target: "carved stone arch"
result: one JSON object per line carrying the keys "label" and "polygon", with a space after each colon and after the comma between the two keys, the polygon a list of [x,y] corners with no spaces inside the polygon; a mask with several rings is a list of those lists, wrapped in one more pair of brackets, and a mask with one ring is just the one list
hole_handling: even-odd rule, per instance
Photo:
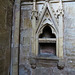
{"label": "carved stone arch", "polygon": [[45,20],[42,24],[44,25],[48,24],[52,31],[52,33],[55,33],[53,34],[58,35],[58,30],[55,26],[53,22],[51,22],[51,20],[49,18]]}
{"label": "carved stone arch", "polygon": [[[38,30],[41,24],[44,25],[44,24],[42,24],[43,23],[43,21],[49,21],[49,22],[52,22],[54,26],[55,29],[56,29],[56,32],[58,33],[58,24],[54,14],[53,14],[53,10],[50,4],[47,2],[45,4],[44,8],[43,8],[40,18],[37,24],[37,27],[36,27],[36,33]],[[46,17],[46,13],[48,13],[47,17]],[[44,19],[45,16],[45,19]],[[47,12],[47,11],[49,11]],[[44,19],[44,20],[43,19]]]}
{"label": "carved stone arch", "polygon": [[[43,3],[45,4],[42,10],[43,11],[39,13],[42,15],[38,16],[38,22],[36,22],[36,17],[37,16],[33,15],[34,18],[32,20],[32,26],[33,30],[32,35],[32,54],[33,52],[34,56],[38,56],[39,52],[39,44],[41,43],[45,44],[46,43],[55,43],[56,45],[56,56],[62,58],[63,58],[63,15],[62,11],[63,13],[62,6],[62,1],[60,0],[60,6],[59,4],[60,9],[58,11],[60,12],[56,15],[60,15],[59,16],[58,20],[59,19],[57,22],[57,18],[56,18],[54,13],[53,15],[54,12],[51,6],[51,3],[47,2]],[[50,38],[52,37],[48,38],[49,37],[44,38],[45,36],[42,38],[37,37],[43,32],[43,29],[48,25],[49,26],[52,32],[50,32],[56,35],[56,38]],[[35,7],[35,3],[33,3],[34,5]],[[36,15],[36,13],[34,10],[35,13]],[[35,10],[37,9],[33,9]]]}
{"label": "carved stone arch", "polygon": [[55,29],[51,24],[47,23],[45,24],[39,28],[38,32],[38,36],[43,33],[43,29],[47,26],[51,28],[52,34],[54,34],[57,38],[57,34]]}

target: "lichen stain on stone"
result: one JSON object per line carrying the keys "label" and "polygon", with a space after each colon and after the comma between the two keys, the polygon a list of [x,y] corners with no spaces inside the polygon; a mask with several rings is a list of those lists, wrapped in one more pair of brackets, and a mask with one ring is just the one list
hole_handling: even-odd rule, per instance
{"label": "lichen stain on stone", "polygon": [[31,28],[32,26],[31,20],[29,18],[25,18],[27,19],[24,19],[24,28],[26,29],[27,28]]}

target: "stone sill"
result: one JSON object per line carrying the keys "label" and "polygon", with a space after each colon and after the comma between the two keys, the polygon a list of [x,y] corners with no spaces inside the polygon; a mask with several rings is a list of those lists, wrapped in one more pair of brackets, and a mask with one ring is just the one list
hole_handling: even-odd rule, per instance
{"label": "stone sill", "polygon": [[56,43],[56,38],[39,38],[39,43]]}
{"label": "stone sill", "polygon": [[59,61],[59,58],[55,56],[48,57],[38,56],[34,58],[37,60],[50,60],[55,61]]}
{"label": "stone sill", "polygon": [[37,67],[56,67],[59,61],[59,58],[55,56],[48,57],[38,56],[34,56],[36,57],[32,57],[32,60],[30,57],[30,60],[31,68],[35,69]]}

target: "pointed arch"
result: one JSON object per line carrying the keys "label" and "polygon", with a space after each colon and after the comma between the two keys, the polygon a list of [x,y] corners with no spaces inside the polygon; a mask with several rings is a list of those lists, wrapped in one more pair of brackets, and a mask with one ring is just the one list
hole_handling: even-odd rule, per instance
{"label": "pointed arch", "polygon": [[56,35],[52,33],[52,30],[49,25],[47,25],[43,28],[42,32],[43,33],[39,35],[39,38],[56,38]]}
{"label": "pointed arch", "polygon": [[[49,3],[46,2],[41,14],[39,21],[37,25],[36,32],[37,32],[39,28],[42,23],[42,21],[46,12],[47,9],[48,11],[48,12],[51,17],[49,18],[48,18],[43,19],[47,21],[50,20],[50,19],[52,20],[48,22],[52,22],[54,26],[54,29],[55,27],[57,34],[58,32],[58,26],[57,28],[58,24],[57,21],[53,13],[51,6],[50,7]],[[44,25],[44,24],[43,23],[43,25]]]}
{"label": "pointed arch", "polygon": [[56,37],[57,35],[56,29],[51,25],[51,24],[47,22],[47,24],[46,22],[43,26],[42,24],[42,28],[41,26],[38,31],[38,35],[42,34],[45,27],[47,27],[48,26],[51,30],[53,35],[54,34]]}

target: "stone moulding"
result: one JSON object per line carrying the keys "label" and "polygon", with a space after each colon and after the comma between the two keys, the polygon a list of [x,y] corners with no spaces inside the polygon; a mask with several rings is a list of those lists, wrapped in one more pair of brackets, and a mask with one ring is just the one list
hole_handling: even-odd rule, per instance
{"label": "stone moulding", "polygon": [[46,24],[44,24],[41,28],[39,27],[38,31],[38,35],[39,35],[43,33],[43,29],[47,26],[49,26],[51,29],[53,34],[55,34],[57,36],[58,33],[56,31],[53,26],[48,23]]}
{"label": "stone moulding", "polygon": [[[33,2],[25,2],[25,0],[21,0],[22,4],[21,2],[21,5],[33,5]],[[75,0],[62,0],[63,4],[65,2],[75,2]],[[51,3],[59,3],[59,0],[50,0]],[[44,4],[46,2],[44,1],[38,1],[37,4]],[[11,0],[11,1],[12,1],[13,0]]]}
{"label": "stone moulding", "polygon": [[[32,69],[36,69],[36,67],[40,65],[42,67],[46,66],[44,67],[49,67],[53,65],[50,64],[55,64],[53,66],[57,66],[59,70],[60,68],[60,70],[64,69],[65,65],[65,63],[64,59],[61,59],[55,56],[53,57],[45,57],[35,56],[37,57],[33,57],[29,58],[30,64]],[[42,65],[43,65],[44,66],[42,66]]]}
{"label": "stone moulding", "polygon": [[[43,34],[43,29],[48,25],[51,29],[53,34],[57,35],[56,36],[56,57],[61,58],[62,60],[63,56],[63,13],[64,15],[63,11],[63,7],[62,0],[60,0],[59,3],[59,5],[58,12],[54,12],[60,17],[58,17],[59,21],[58,19],[59,22],[57,22],[57,19],[54,14],[53,8],[51,6],[51,2],[46,1],[44,4],[41,15],[39,18],[38,25],[36,22],[36,16],[34,15],[32,15],[33,19],[32,17],[32,29],[34,33],[32,37],[33,37],[33,39],[32,44],[33,42],[32,53],[35,55],[33,56],[38,56],[38,49],[39,51],[38,47],[40,47],[38,45],[39,41],[44,42],[42,43],[49,41],[53,40],[52,39],[48,40],[50,39],[41,39],[43,40],[39,39],[39,36],[42,32]],[[37,10],[36,7],[35,3],[36,5],[36,2],[34,2],[33,5],[34,10]],[[36,14],[36,12],[31,12],[34,13]]]}
{"label": "stone moulding", "polygon": [[[42,8],[42,12],[37,25],[35,24],[36,25],[32,24],[33,27],[32,30],[35,32],[33,36],[34,38],[32,39],[36,41],[33,42],[36,44],[32,45],[36,47],[33,47],[32,50],[33,50],[32,52],[34,53],[35,53],[36,57],[38,54],[38,43],[39,39],[38,41],[39,36],[43,31],[43,30],[47,25],[51,28],[52,32],[52,33],[56,35],[56,43],[59,43],[58,42],[58,24],[56,19],[51,8],[51,7],[47,1],[44,5],[45,5],[43,9]],[[58,49],[56,49],[56,56],[58,56]],[[37,18],[33,18],[32,21],[33,24],[34,22],[36,19]],[[49,17],[48,17],[44,14],[48,14]],[[57,44],[56,47],[59,48],[57,46],[59,45]],[[34,29],[35,26],[37,28]],[[48,11],[48,12],[45,11],[49,10]],[[32,16],[35,17],[35,15]],[[34,48],[36,48],[34,50],[33,49]],[[34,8],[34,7],[33,6],[33,8]],[[36,10],[36,9],[35,8],[35,10]],[[50,19],[50,20],[49,21],[49,19]],[[36,51],[34,52],[33,51]]]}
{"label": "stone moulding", "polygon": [[54,38],[51,39],[47,38],[42,38],[44,39],[39,38],[39,42],[42,43],[46,43],[44,42],[51,43],[56,43],[56,39]]}
{"label": "stone moulding", "polygon": [[[46,19],[46,21],[43,22],[43,25],[46,25],[46,23],[49,23],[51,26],[53,26],[54,29],[56,29],[57,32],[58,32],[58,28],[57,27],[58,26],[57,21],[53,13],[53,11],[52,11],[51,7],[47,1],[45,4],[44,8],[43,9],[40,17],[40,16],[38,24],[37,24],[36,33],[39,27],[41,26],[41,22],[42,22],[43,18],[47,10],[47,9],[49,14],[48,16],[51,15],[51,17],[50,17],[52,19],[52,21],[49,21],[49,19],[45,18],[44,20]],[[53,25],[51,24],[54,23]],[[52,22],[52,21],[54,21]],[[54,25],[54,26],[53,26]]]}

